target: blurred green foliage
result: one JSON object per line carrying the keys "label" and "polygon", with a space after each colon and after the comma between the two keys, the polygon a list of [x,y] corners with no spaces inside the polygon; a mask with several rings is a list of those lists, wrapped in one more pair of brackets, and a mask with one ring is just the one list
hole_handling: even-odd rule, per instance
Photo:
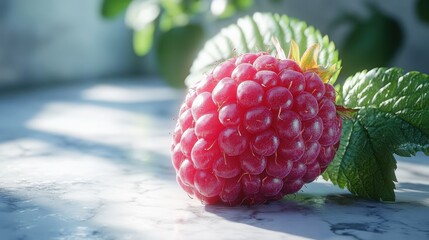
{"label": "blurred green foliage", "polygon": [[134,32],[133,41],[133,48],[136,54],[140,56],[143,56],[149,53],[149,52],[152,47],[153,42],[153,38],[155,31],[155,25],[152,21],[142,28],[137,30]]}
{"label": "blurred green foliage", "polygon": [[178,87],[183,86],[185,77],[188,75],[190,66],[198,52],[199,48],[203,43],[203,37],[204,31],[201,25],[195,24],[188,24],[188,25],[172,28],[160,36],[156,45],[157,67],[158,71],[171,86]]}
{"label": "blurred green foliage", "polygon": [[118,15],[124,11],[128,6],[132,0],[104,0],[102,4],[101,11],[102,15],[107,18],[112,18]]}
{"label": "blurred green foliage", "polygon": [[416,9],[417,15],[422,22],[429,23],[429,1],[427,0],[418,0],[416,5]]}
{"label": "blurred green foliage", "polygon": [[369,13],[369,17],[362,19],[354,13],[347,13],[339,16],[334,22],[331,27],[333,32],[338,25],[350,24],[349,32],[346,34],[344,42],[339,46],[340,57],[343,61],[343,67],[341,71],[342,80],[356,72],[377,67],[382,67],[387,66],[401,48],[404,37],[400,24],[396,19],[384,13],[372,4],[366,4]]}
{"label": "blurred green foliage", "polygon": [[253,0],[214,0],[210,1],[196,0],[104,0],[101,7],[101,15],[107,19],[110,19],[119,16],[125,11],[125,18],[126,24],[134,30],[133,43],[133,47],[136,54],[140,56],[146,56],[154,47],[158,73],[171,85],[177,87],[184,87],[184,80],[188,74],[191,65],[203,43],[206,36],[206,32],[204,28],[207,22],[219,20],[231,17],[238,11],[249,8],[253,4]]}
{"label": "blurred green foliage", "polygon": [[[183,87],[185,79],[189,73],[192,61],[197,55],[199,49],[201,49],[207,37],[206,27],[212,22],[234,17],[237,12],[251,8],[254,4],[255,0],[103,0],[101,11],[102,16],[109,19],[119,16],[124,12],[126,24],[134,30],[133,45],[136,55],[145,56],[153,49],[155,54],[157,68],[161,76],[171,85],[177,87]],[[353,13],[338,13],[338,17],[332,22],[331,27],[327,34],[334,32],[339,26],[348,25],[348,30],[342,43],[338,44],[339,56],[344,62],[339,81],[343,80],[349,75],[361,70],[384,66],[388,66],[402,46],[405,32],[398,21],[373,5],[362,0],[362,4],[366,6],[369,14],[368,18],[363,18]],[[417,0],[415,4],[417,17],[423,22],[429,23],[429,0]],[[272,4],[284,2],[282,0],[270,0]],[[263,25],[268,23],[258,22]]]}

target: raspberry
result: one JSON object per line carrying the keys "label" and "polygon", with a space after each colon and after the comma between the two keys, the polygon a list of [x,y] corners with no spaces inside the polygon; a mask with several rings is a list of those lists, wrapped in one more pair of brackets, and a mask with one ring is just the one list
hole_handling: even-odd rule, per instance
{"label": "raspberry", "polygon": [[246,205],[257,204],[280,199],[285,195],[295,193],[301,189],[304,184],[314,181],[326,168],[333,158],[338,147],[341,134],[342,121],[336,111],[335,98],[335,88],[325,81],[329,74],[321,74],[324,68],[303,67],[297,59],[280,59],[263,52],[258,53],[247,53],[219,64],[189,91],[179,112],[178,123],[173,133],[172,162],[177,174],[177,182],[189,196],[197,198],[206,204]]}

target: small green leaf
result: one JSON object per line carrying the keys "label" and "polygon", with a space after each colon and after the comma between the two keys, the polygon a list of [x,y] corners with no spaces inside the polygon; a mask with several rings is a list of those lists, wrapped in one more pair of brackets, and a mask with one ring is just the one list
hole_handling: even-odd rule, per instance
{"label": "small green leaf", "polygon": [[242,10],[246,9],[252,6],[253,2],[253,0],[233,0],[232,2],[236,7],[237,9]]}
{"label": "small green leaf", "polygon": [[200,11],[203,4],[200,0],[182,0],[182,8],[184,12],[191,15],[196,13]]}
{"label": "small green leaf", "polygon": [[201,25],[193,24],[189,24],[185,26],[173,28],[166,32],[160,34],[156,47],[156,53],[158,70],[162,77],[171,85],[175,87],[184,87],[184,80],[188,74],[191,64],[203,42],[204,34],[203,28]]}
{"label": "small green leaf", "polygon": [[174,18],[184,14],[183,11],[180,1],[172,0],[160,0],[159,2],[165,11],[169,15]]}
{"label": "small green leaf", "polygon": [[143,28],[134,32],[133,39],[133,46],[134,50],[137,55],[142,56],[146,55],[150,50],[152,46],[155,29],[155,25],[152,21],[152,23],[148,24]]}
{"label": "small green leaf", "polygon": [[101,13],[103,17],[108,18],[113,18],[117,16],[124,11],[131,2],[133,0],[103,0],[101,8]]}
{"label": "small green leaf", "polygon": [[394,189],[396,162],[393,154],[404,156],[412,156],[418,151],[422,151],[429,156],[429,75],[413,72],[404,74],[402,70],[394,68],[390,69],[381,68],[362,72],[347,79],[343,87],[343,100],[346,107],[358,109],[356,119],[344,120],[340,146],[334,159],[324,174],[324,179],[329,179],[335,184],[342,188],[346,187],[353,193],[363,197],[379,200],[391,201],[395,200]]}
{"label": "small green leaf", "polygon": [[[268,51],[274,54],[276,49],[271,40],[273,36],[276,37],[285,51],[289,50],[291,40],[295,40],[302,52],[315,43],[319,43],[321,48],[318,60],[319,65],[324,66],[336,65],[338,70],[341,64],[338,59],[338,55],[333,42],[330,42],[327,36],[323,36],[319,31],[303,22],[295,19],[291,19],[284,15],[265,13],[256,13],[252,16],[248,16],[238,19],[237,23],[229,26],[223,29],[209,41],[205,45],[193,63],[191,70],[191,74],[186,78],[186,84],[189,86],[200,79],[202,75],[215,65],[215,64],[239,54],[245,53],[251,51]],[[333,75],[329,81],[334,83],[339,73]]]}

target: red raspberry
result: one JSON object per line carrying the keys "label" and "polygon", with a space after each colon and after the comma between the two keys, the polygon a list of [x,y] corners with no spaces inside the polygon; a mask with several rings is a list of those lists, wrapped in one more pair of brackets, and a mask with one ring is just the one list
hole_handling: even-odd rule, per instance
{"label": "red raspberry", "polygon": [[333,158],[337,149],[341,133],[342,121],[336,111],[335,100],[335,91],[332,85],[323,82],[317,70],[301,68],[296,61],[289,59],[279,59],[265,53],[246,53],[234,59],[227,60],[216,67],[190,90],[180,110],[178,122],[174,131],[172,151],[172,162],[177,173],[177,181],[186,193],[201,200],[205,204],[223,203],[228,205],[249,204],[257,204],[282,198],[285,194],[292,194],[300,190],[303,184],[314,181],[326,168]]}

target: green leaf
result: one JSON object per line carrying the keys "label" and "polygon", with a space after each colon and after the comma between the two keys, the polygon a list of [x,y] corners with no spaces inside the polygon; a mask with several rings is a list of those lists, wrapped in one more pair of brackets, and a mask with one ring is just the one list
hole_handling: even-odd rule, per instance
{"label": "green leaf", "polygon": [[[283,49],[287,52],[289,49],[291,40],[295,40],[300,47],[301,54],[310,46],[315,43],[319,43],[321,47],[318,62],[320,66],[328,66],[336,64],[339,69],[341,64],[338,59],[338,55],[333,42],[330,42],[327,36],[323,36],[319,31],[303,22],[295,19],[291,19],[284,15],[264,13],[256,13],[252,16],[248,16],[238,19],[237,23],[229,26],[223,29],[209,41],[205,45],[194,62],[191,69],[191,73],[186,80],[186,84],[189,86],[200,79],[204,73],[210,70],[215,64],[239,54],[245,53],[251,51],[264,51],[275,52],[275,47],[271,42],[272,37],[277,37]],[[335,82],[338,73],[330,78],[331,83]]]}
{"label": "green leaf", "polygon": [[169,15],[174,18],[179,16],[183,14],[183,10],[180,1],[172,0],[161,0],[159,1],[165,12]]}
{"label": "green leaf", "polygon": [[232,2],[236,7],[236,8],[240,10],[244,10],[252,6],[253,2],[253,0],[233,0]]}
{"label": "green leaf", "polygon": [[395,201],[394,188],[396,161],[393,154],[404,156],[412,156],[418,151],[422,151],[429,156],[429,76],[418,72],[411,72],[404,74],[402,70],[395,68],[390,69],[380,68],[359,73],[347,79],[343,87],[343,100],[346,107],[358,109],[356,119],[344,120],[342,135],[339,148],[334,159],[324,174],[324,179],[329,179],[335,184],[342,188],[346,187],[353,193],[363,197],[379,200]]}
{"label": "green leaf", "polygon": [[156,47],[157,66],[160,74],[169,84],[175,87],[184,87],[184,80],[189,73],[189,69],[197,53],[203,42],[204,36],[203,26],[195,24],[189,24],[185,26],[173,28],[166,32],[160,34]]}
{"label": "green leaf", "polygon": [[152,23],[148,24],[143,28],[134,32],[133,39],[133,46],[134,50],[137,55],[142,56],[146,55],[150,50],[152,46],[154,35],[155,29],[155,25],[152,21]]}
{"label": "green leaf", "polygon": [[196,13],[200,11],[203,4],[200,0],[182,0],[182,2],[181,4],[184,12],[191,15]]}
{"label": "green leaf", "polygon": [[101,13],[103,17],[108,18],[113,18],[117,16],[124,11],[131,2],[133,0],[103,0],[101,8]]}

